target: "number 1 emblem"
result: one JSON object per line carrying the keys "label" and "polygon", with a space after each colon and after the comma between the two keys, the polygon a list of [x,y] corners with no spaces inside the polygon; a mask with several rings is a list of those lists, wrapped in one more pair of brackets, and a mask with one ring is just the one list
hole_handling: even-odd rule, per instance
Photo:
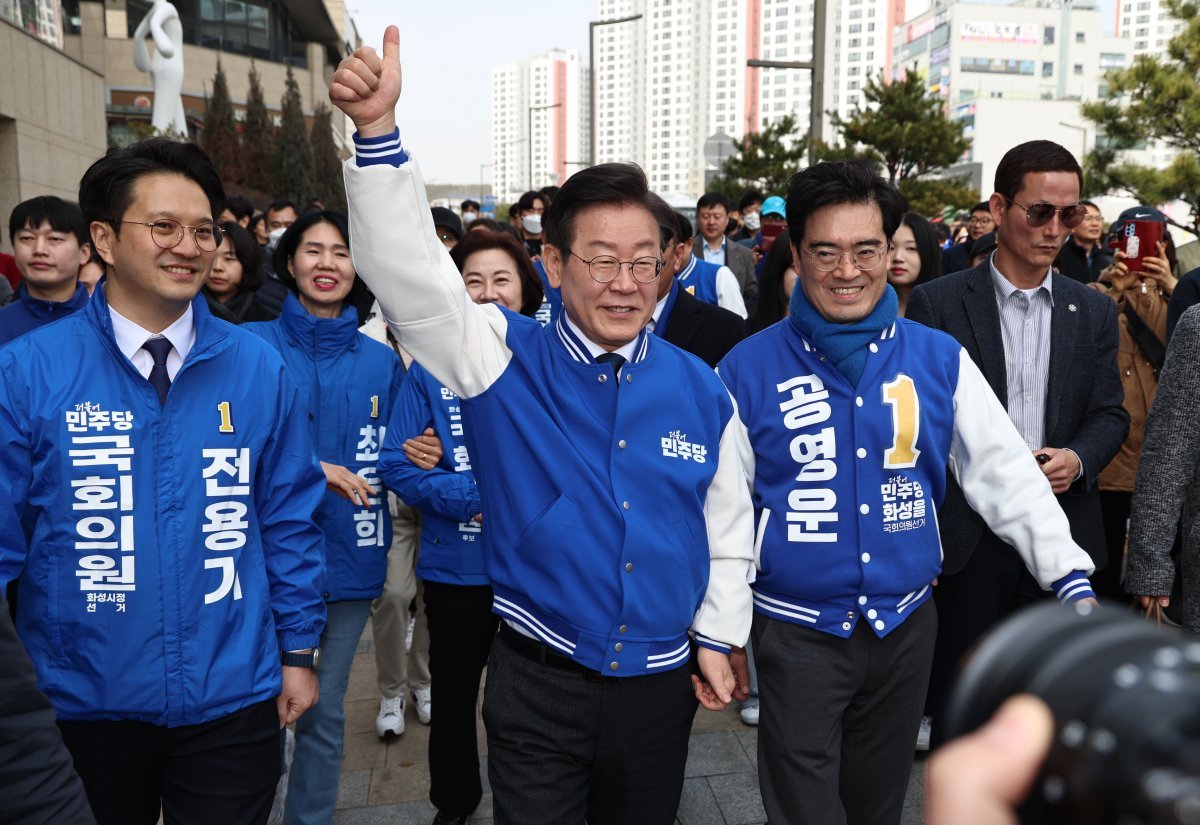
{"label": "number 1 emblem", "polygon": [[232,422],[230,401],[223,401],[218,404],[217,408],[219,412],[220,420],[218,431],[223,434],[230,434],[236,432]]}

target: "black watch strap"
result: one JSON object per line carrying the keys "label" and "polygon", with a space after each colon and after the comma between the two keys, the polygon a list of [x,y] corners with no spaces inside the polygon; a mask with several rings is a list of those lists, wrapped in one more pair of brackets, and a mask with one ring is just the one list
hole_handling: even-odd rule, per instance
{"label": "black watch strap", "polygon": [[303,653],[287,652],[282,653],[281,658],[281,664],[284,666],[297,667],[304,667],[316,670],[319,660],[319,652],[315,649],[311,651]]}

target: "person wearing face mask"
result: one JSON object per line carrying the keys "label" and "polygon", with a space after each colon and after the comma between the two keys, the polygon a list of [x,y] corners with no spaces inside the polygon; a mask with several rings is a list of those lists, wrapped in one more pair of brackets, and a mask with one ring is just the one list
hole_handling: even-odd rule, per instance
{"label": "person wearing face mask", "polygon": [[304,212],[283,234],[275,250],[275,264],[290,290],[281,315],[276,321],[243,325],[246,330],[263,338],[281,354],[287,372],[299,387],[300,406],[306,410],[312,440],[326,477],[327,491],[313,517],[325,541],[325,573],[321,587],[328,618],[320,640],[321,662],[317,672],[320,688],[318,702],[296,727],[296,743],[284,813],[284,825],[327,825],[332,819],[337,796],[344,730],[344,699],[350,667],[375,597],[382,592],[392,531],[383,490],[379,489],[376,465],[392,405],[402,383],[403,369],[395,351],[359,332],[356,301],[365,301],[366,286],[358,279],[351,262],[346,217],[338,212]]}
{"label": "person wearing face mask", "polygon": [[480,215],[481,205],[476,201],[469,199],[462,201],[460,207],[461,219],[464,227],[469,227],[470,224],[479,219]]}
{"label": "person wearing face mask", "polygon": [[518,227],[530,257],[537,261],[540,257],[542,252],[543,231],[542,220],[546,206],[545,200],[538,192],[530,191],[523,194],[516,204]]}
{"label": "person wearing face mask", "polygon": [[[491,611],[493,597],[484,562],[482,505],[463,428],[462,402],[454,393],[414,361],[392,412],[378,465],[381,479],[404,501],[421,511],[421,544],[416,571],[422,582],[430,642],[429,672],[438,703],[438,718],[429,735],[430,801],[438,811],[435,824],[464,823],[482,799],[477,746],[476,711],[480,681],[499,619]],[[470,300],[479,305],[494,304],[510,312],[533,318],[542,303],[541,283],[523,246],[507,233],[484,229],[471,232],[450,254],[460,271]],[[404,434],[431,429],[443,437],[443,455],[438,465],[428,472],[414,464],[403,446]]]}
{"label": "person wearing face mask", "polygon": [[741,195],[737,203],[737,209],[740,216],[738,227],[728,238],[744,246],[752,246],[754,238],[761,226],[761,218],[760,211],[765,196],[757,189],[749,189]]}
{"label": "person wearing face mask", "polygon": [[898,315],[904,317],[910,295],[915,285],[932,280],[940,275],[941,254],[933,228],[926,219],[913,213],[905,213],[892,239],[892,256],[888,272],[888,282],[896,292],[899,302]]}

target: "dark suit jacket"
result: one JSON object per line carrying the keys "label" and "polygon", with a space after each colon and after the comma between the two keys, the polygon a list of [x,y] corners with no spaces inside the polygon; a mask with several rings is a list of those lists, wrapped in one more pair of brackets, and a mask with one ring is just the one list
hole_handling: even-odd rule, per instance
{"label": "dark suit jacket", "polygon": [[16,825],[48,825],[52,823],[95,825],[82,786],[55,722],[55,715],[49,700],[38,690],[33,666],[20,643],[10,618],[8,605],[0,595],[0,822]]}
{"label": "dark suit jacket", "polygon": [[[1052,280],[1053,303],[1048,386],[1045,419],[1045,446],[1072,449],[1082,461],[1084,476],[1057,498],[1070,523],[1073,538],[1089,554],[1099,569],[1106,561],[1106,548],[1096,479],[1119,450],[1129,430],[1129,417],[1122,405],[1124,395],[1116,362],[1118,331],[1115,304],[1110,298],[1060,274]],[[910,297],[905,317],[955,336],[980,369],[1001,403],[1007,406],[1007,377],[999,313],[988,261],[980,266],[918,286]],[[949,575],[962,570],[987,526],[969,506],[951,476],[938,522],[944,551],[943,571]]]}
{"label": "dark suit jacket", "polygon": [[721,307],[700,301],[683,289],[679,288],[674,307],[662,336],[667,341],[700,358],[713,367],[738,343],[745,338],[745,321],[737,314]]}
{"label": "dark suit jacket", "polygon": [[[725,244],[726,265],[733,272],[741,288],[744,300],[749,310],[757,302],[758,285],[753,251],[728,238]],[[704,260],[704,249],[706,243],[702,235],[696,235],[693,246],[693,251],[698,259]]]}

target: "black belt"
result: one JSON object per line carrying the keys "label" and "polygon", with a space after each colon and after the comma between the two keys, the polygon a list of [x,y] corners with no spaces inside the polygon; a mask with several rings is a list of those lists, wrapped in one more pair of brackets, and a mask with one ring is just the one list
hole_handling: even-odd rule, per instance
{"label": "black belt", "polygon": [[530,637],[524,635],[502,620],[500,624],[499,637],[515,652],[523,656],[547,667],[584,676],[590,680],[600,680],[604,678],[600,671],[589,668],[554,650],[548,646]]}

